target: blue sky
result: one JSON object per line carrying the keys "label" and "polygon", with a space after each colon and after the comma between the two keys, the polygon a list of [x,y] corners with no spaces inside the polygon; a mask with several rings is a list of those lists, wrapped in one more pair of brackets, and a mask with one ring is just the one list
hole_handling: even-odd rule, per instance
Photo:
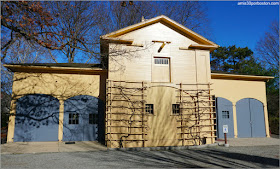
{"label": "blue sky", "polygon": [[279,6],[256,6],[243,6],[237,5],[238,1],[233,2],[219,1],[207,1],[206,4],[208,8],[208,12],[211,25],[211,33],[212,31],[211,39],[220,46],[224,46],[235,45],[240,47],[244,47],[248,46],[251,50],[255,51],[255,46],[256,44],[269,28],[270,25],[273,20],[279,20]]}

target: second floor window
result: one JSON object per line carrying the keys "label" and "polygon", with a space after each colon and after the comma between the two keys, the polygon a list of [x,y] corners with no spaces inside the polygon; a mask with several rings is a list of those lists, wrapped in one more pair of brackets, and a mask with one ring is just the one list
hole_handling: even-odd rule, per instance
{"label": "second floor window", "polygon": [[155,64],[159,64],[168,65],[169,63],[169,59],[167,58],[155,58],[154,61]]}

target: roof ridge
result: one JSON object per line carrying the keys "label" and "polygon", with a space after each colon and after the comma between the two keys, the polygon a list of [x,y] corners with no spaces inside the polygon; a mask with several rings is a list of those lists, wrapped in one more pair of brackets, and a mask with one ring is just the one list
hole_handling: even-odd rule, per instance
{"label": "roof ridge", "polygon": [[199,34],[186,27],[164,15],[159,15],[159,16],[149,19],[145,20],[145,21],[134,24],[107,34],[100,36],[101,39],[103,39],[111,37],[117,37],[119,36],[133,31],[150,25],[158,22],[163,21],[172,26],[178,30],[189,35],[193,38],[205,44],[216,46],[220,46],[211,41]]}

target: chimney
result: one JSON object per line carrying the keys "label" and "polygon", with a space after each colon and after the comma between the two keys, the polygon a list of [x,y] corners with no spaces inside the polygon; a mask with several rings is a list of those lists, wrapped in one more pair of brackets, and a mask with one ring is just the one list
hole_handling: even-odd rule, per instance
{"label": "chimney", "polygon": [[145,20],[144,16],[142,16],[141,22],[144,22]]}

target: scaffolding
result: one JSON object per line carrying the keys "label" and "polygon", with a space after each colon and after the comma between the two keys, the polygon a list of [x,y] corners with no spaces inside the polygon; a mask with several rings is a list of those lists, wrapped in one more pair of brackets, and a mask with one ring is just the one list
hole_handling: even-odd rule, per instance
{"label": "scaffolding", "polygon": [[[147,89],[157,87],[151,83],[142,82],[124,81],[107,80],[106,93],[106,141],[107,147],[113,148],[132,147],[143,147],[147,146],[148,131],[149,127],[148,120],[148,111],[146,114],[145,107],[147,96]],[[183,146],[192,145],[199,145],[209,143],[214,143],[216,135],[216,128],[215,99],[211,92],[210,83],[185,84],[181,83],[173,87],[176,93],[176,101],[179,106],[179,113],[174,116],[176,118],[174,125],[169,127],[176,127],[177,133],[175,140],[179,141],[179,145]]]}
{"label": "scaffolding", "polygon": [[180,135],[179,141],[180,140],[182,146],[189,145],[197,145],[206,144],[206,140],[209,139],[211,143],[215,143],[214,142],[216,135],[216,125],[215,100],[215,96],[211,94],[210,83],[206,83],[186,84],[181,83],[177,85],[177,104],[179,104],[180,110],[179,115],[177,119],[177,123],[178,133],[176,133]]}
{"label": "scaffolding", "polygon": [[146,87],[146,82],[137,82],[121,81],[107,80],[106,95],[106,140],[107,146],[113,148],[117,148],[128,147],[132,143],[136,143],[136,147],[145,147],[146,136],[147,126],[147,116],[146,118],[145,113]]}

